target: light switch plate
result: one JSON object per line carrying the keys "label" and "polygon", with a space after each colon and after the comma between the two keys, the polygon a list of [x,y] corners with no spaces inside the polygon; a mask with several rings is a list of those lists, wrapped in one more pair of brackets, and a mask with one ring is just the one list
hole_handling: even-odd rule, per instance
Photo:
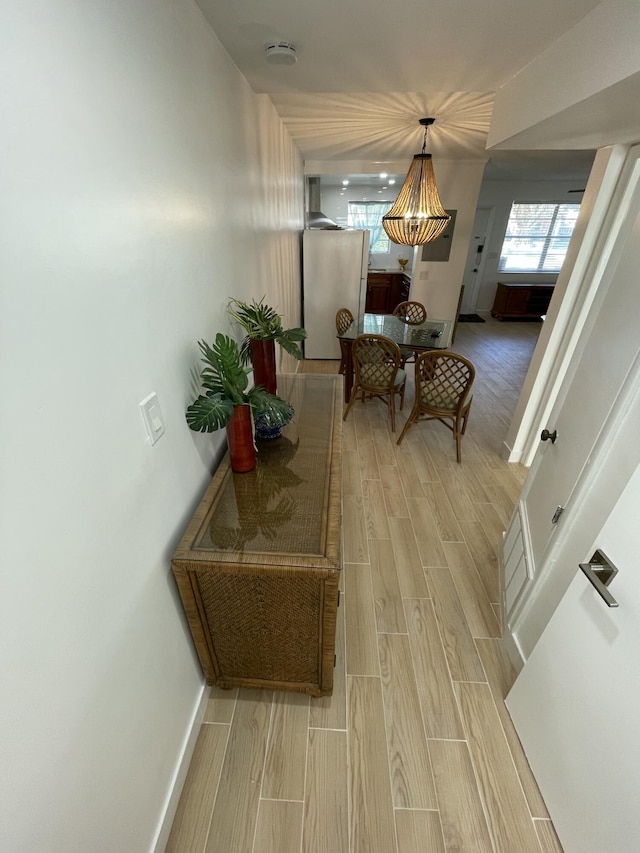
{"label": "light switch plate", "polygon": [[151,444],[155,444],[165,431],[165,427],[156,392],[152,392],[139,404],[142,415]]}

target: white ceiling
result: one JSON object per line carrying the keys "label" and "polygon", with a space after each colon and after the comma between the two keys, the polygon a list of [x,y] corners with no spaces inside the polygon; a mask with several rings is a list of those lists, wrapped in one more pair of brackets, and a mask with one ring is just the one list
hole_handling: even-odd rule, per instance
{"label": "white ceiling", "polygon": [[[196,0],[219,39],[256,93],[268,93],[306,161],[367,161],[382,164],[408,160],[422,147],[423,131],[417,119],[432,115],[437,121],[429,133],[428,150],[438,159],[489,159],[485,147],[495,91],[599,4],[600,0],[452,0],[402,0],[394,3],[368,0]],[[562,158],[567,152],[536,152],[539,166],[543,159],[552,173],[557,168],[588,169],[593,156],[585,152]],[[280,38],[296,45],[298,60],[293,66],[270,65],[266,60],[265,45]],[[490,155],[498,166],[497,177],[516,171],[520,160],[532,165],[530,153]]]}

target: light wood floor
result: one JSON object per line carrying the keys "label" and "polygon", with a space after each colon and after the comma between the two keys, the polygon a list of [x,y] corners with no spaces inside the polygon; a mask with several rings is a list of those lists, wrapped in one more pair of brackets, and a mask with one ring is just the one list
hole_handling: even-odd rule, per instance
{"label": "light wood floor", "polygon": [[[471,358],[478,371],[468,429],[462,444],[462,464],[456,464],[453,437],[442,425],[433,422],[414,425],[399,448],[391,434],[385,407],[377,401],[355,406],[344,426],[344,553],[343,592],[339,611],[334,695],[317,701],[294,693],[213,690],[167,848],[172,853],[490,853],[557,853],[562,850],[502,700],[516,676],[500,644],[497,550],[525,473],[498,456],[540,327],[534,323],[489,323],[459,325],[453,349]],[[307,362],[302,368],[316,372],[336,372],[336,362]],[[398,427],[399,433],[414,392],[410,387]]]}

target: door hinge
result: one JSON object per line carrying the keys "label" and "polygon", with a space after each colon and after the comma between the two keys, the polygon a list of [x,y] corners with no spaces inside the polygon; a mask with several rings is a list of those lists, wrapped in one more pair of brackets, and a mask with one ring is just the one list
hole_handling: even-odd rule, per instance
{"label": "door hinge", "polygon": [[565,507],[561,506],[557,506],[557,507],[553,515],[551,522],[553,524],[557,524],[561,516],[565,509]]}

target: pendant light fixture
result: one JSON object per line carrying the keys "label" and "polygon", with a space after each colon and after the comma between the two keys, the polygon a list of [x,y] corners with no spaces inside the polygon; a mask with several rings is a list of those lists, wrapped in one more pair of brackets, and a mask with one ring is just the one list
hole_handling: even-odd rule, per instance
{"label": "pendant light fixture", "polygon": [[439,237],[445,229],[451,218],[442,207],[436,186],[431,154],[425,153],[428,129],[434,122],[435,118],[422,118],[419,122],[424,128],[424,139],[421,153],[415,155],[402,187],[393,206],[382,218],[383,228],[393,243],[415,246],[428,243]]}

